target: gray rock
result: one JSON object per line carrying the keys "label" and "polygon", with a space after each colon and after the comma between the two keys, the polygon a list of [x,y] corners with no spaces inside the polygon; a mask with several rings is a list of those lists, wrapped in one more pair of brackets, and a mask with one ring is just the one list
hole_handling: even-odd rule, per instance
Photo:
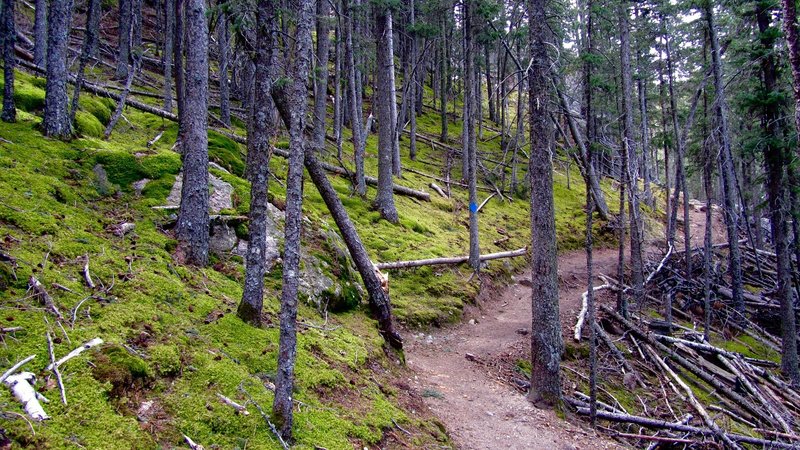
{"label": "gray rock", "polygon": [[[232,185],[220,179],[213,175],[209,175],[209,186],[210,190],[209,209],[210,213],[219,213],[221,210],[233,208],[232,196],[234,189]],[[180,206],[182,183],[182,172],[176,176],[175,182],[166,200],[167,206]]]}
{"label": "gray rock", "polygon": [[147,178],[146,178],[133,182],[132,186],[137,196],[141,195],[142,191],[151,180]]}
{"label": "gray rock", "polygon": [[209,249],[212,253],[221,254],[231,251],[236,247],[238,238],[237,237],[235,231],[232,227],[220,220],[216,220],[211,222],[210,231]]}

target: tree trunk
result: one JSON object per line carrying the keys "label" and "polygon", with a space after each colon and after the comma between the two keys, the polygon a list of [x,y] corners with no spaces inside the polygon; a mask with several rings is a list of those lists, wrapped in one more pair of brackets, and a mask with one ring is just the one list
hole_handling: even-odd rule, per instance
{"label": "tree trunk", "polygon": [[127,80],[130,61],[131,40],[132,28],[132,9],[134,0],[119,0],[118,5],[118,55],[116,71],[116,77],[123,80]]}
{"label": "tree trunk", "polygon": [[2,41],[4,68],[4,88],[2,113],[0,117],[4,122],[16,122],[16,109],[14,99],[14,72],[16,64],[15,49],[16,36],[15,17],[15,0],[3,0],[2,5],[2,19],[0,35]]}
{"label": "tree trunk", "polygon": [[33,63],[40,68],[45,68],[47,49],[47,18],[48,0],[35,0],[34,25],[33,31],[34,37],[34,58]]}
{"label": "tree trunk", "polygon": [[370,299],[370,306],[378,321],[380,333],[387,342],[395,349],[402,350],[403,346],[403,339],[394,327],[390,300],[375,272],[374,267],[364,246],[338,195],[326,177],[324,169],[311,154],[305,154],[305,166],[339,229],[347,247],[364,282]]}
{"label": "tree trunk", "polygon": [[492,81],[491,70],[491,59],[490,44],[486,43],[484,46],[485,72],[487,91],[488,110],[489,120],[496,124],[497,120],[495,104],[495,100],[494,85]]}
{"label": "tree trunk", "polygon": [[246,256],[245,277],[242,298],[236,314],[245,321],[260,326],[263,304],[263,288],[265,271],[266,237],[268,201],[269,162],[271,154],[270,140],[275,133],[276,127],[275,109],[270,92],[275,77],[277,44],[275,35],[276,31],[275,24],[276,20],[273,2],[259,2],[256,14],[256,27],[257,33],[255,74],[254,109],[249,125],[247,144],[248,160],[248,173],[251,184],[251,199],[249,216],[249,242]]}
{"label": "tree trunk", "polygon": [[398,125],[398,117],[394,63],[394,50],[393,25],[392,12],[390,8],[386,8],[385,12],[387,17],[382,38],[385,42],[386,48],[385,53],[380,61],[382,61],[384,67],[380,67],[381,63],[376,61],[378,65],[378,73],[384,72],[388,79],[383,91],[389,104],[391,133],[392,139],[391,143],[392,155],[392,173],[396,176],[400,177],[402,167],[400,155],[399,137],[400,131]]}
{"label": "tree trunk", "polygon": [[350,120],[352,132],[352,140],[354,149],[355,171],[356,180],[354,181],[356,193],[362,197],[366,195],[366,188],[364,168],[365,146],[365,137],[362,137],[362,125],[361,118],[362,112],[358,98],[359,94],[355,64],[353,41],[354,25],[353,20],[354,9],[348,7],[348,0],[343,0],[342,3],[343,10],[347,12],[345,20],[345,63],[348,80],[347,81],[347,89],[349,98],[348,102],[350,110]]}
{"label": "tree trunk", "polygon": [[182,123],[184,128],[181,138],[183,150],[183,182],[181,196],[181,204],[176,231],[179,247],[187,263],[203,267],[208,263],[209,241],[209,211],[207,123],[208,63],[208,29],[206,19],[205,0],[186,0],[187,45],[186,52],[186,82],[192,88],[186,90]]}
{"label": "tree trunk", "polygon": [[[174,0],[175,4],[174,55],[175,86],[176,94],[178,117],[179,116],[177,141],[181,143],[184,130],[184,120],[182,119],[185,108],[185,96],[186,92],[185,85],[185,80],[186,74],[184,68],[184,49],[186,41],[184,37],[185,13],[185,2],[189,0]],[[182,154],[181,146],[177,147]]]}
{"label": "tree trunk", "polygon": [[629,192],[628,203],[628,210],[630,218],[631,270],[631,285],[633,289],[633,297],[637,306],[641,306],[644,300],[642,246],[642,229],[639,205],[638,182],[635,145],[633,137],[634,130],[632,96],[633,89],[630,47],[630,28],[629,23],[630,15],[627,5],[622,5],[619,11],[621,69],[622,99],[623,112],[622,123],[623,183],[627,183]]}
{"label": "tree trunk", "polygon": [[294,369],[296,354],[296,322],[298,303],[298,288],[300,277],[300,256],[302,224],[303,174],[307,101],[308,91],[306,83],[310,73],[312,44],[311,34],[314,6],[313,0],[297,0],[292,3],[292,9],[298,15],[294,34],[293,61],[289,70],[290,82],[281,88],[272,87],[272,94],[275,102],[287,105],[288,113],[287,117],[290,140],[289,166],[286,181],[285,237],[280,316],[280,330],[278,363],[273,411],[280,433],[286,441],[292,441]]}
{"label": "tree trunk", "polygon": [[86,19],[86,30],[76,78],[70,113],[70,123],[74,124],[76,112],[79,107],[79,99],[84,79],[84,75],[85,69],[90,59],[94,54],[96,50],[98,42],[98,32],[100,28],[100,20],[101,6],[99,0],[88,0]]}
{"label": "tree trunk", "polygon": [[386,6],[374,6],[375,24],[377,79],[375,91],[376,95],[376,103],[374,107],[377,114],[378,126],[378,174],[379,182],[377,195],[374,203],[383,218],[393,223],[398,223],[398,215],[395,207],[392,186],[392,173],[396,167],[394,163],[395,157],[394,145],[395,137],[395,116],[392,112],[392,105],[396,103],[394,95],[391,35],[391,14]]}
{"label": "tree trunk", "polygon": [[68,38],[73,4],[72,0],[51,0],[48,12],[48,38],[47,49],[45,106],[43,124],[44,134],[49,137],[68,138],[72,132],[69,117],[67,88],[68,72],[66,64],[68,45]]}
{"label": "tree trunk", "polygon": [[228,79],[229,50],[228,17],[225,12],[221,12],[218,19],[217,29],[218,61],[218,77],[220,101],[220,118],[223,123],[229,127],[231,123],[230,112],[229,78]]}
{"label": "tree trunk", "polygon": [[416,23],[416,6],[414,0],[410,0],[410,24],[412,31],[410,38],[410,63],[412,67],[409,85],[408,97],[411,107],[409,111],[410,132],[409,151],[409,157],[412,161],[416,161],[417,144],[416,139],[417,127],[416,119],[417,115],[417,99],[418,83],[424,83],[424,79],[421,75],[419,67],[425,63],[419,60],[418,49],[418,40],[415,29]]}
{"label": "tree trunk", "polygon": [[326,129],[326,119],[327,89],[329,74],[328,66],[330,41],[329,36],[329,0],[316,0],[317,15],[316,16],[316,34],[317,38],[316,47],[316,70],[314,78],[314,115],[313,144],[318,149],[324,149]]}
{"label": "tree trunk", "polygon": [[723,180],[723,186],[725,201],[725,219],[729,244],[729,271],[731,275],[731,285],[733,293],[733,305],[738,317],[733,318],[741,325],[745,325],[745,307],[742,292],[743,287],[742,282],[741,258],[738,239],[737,226],[738,222],[736,206],[736,198],[735,177],[730,142],[730,132],[726,114],[725,85],[722,75],[721,54],[714,21],[713,8],[710,2],[705,4],[705,14],[710,37],[712,53],[712,67],[716,97],[715,102],[715,108],[719,127],[718,138],[722,160],[721,172]]}
{"label": "tree trunk", "polygon": [[[800,368],[798,362],[797,334],[793,304],[791,269],[791,256],[787,223],[790,218],[788,213],[791,209],[788,204],[786,168],[790,161],[783,146],[775,144],[772,138],[782,134],[779,129],[780,112],[777,103],[766,101],[761,102],[764,106],[762,125],[766,143],[764,148],[767,194],[770,210],[772,234],[776,257],[777,283],[777,294],[781,307],[782,357],[781,365],[782,373],[796,386],[800,385]],[[760,58],[763,81],[763,97],[769,99],[776,94],[777,77],[774,56],[774,37],[770,33],[771,18],[769,12],[759,5],[756,9],[760,40],[765,55]]]}
{"label": "tree trunk", "polygon": [[163,74],[164,80],[164,109],[171,112],[173,95],[172,94],[173,64],[175,17],[175,0],[164,0],[165,9],[164,44],[163,64],[164,68]]}
{"label": "tree trunk", "polygon": [[476,77],[474,36],[475,32],[473,10],[476,6],[472,0],[468,0],[464,3],[465,13],[465,48],[466,52],[465,69],[466,73],[464,98],[465,108],[464,125],[466,138],[464,156],[468,163],[467,179],[469,188],[469,264],[475,272],[480,270],[480,258],[477,186],[477,151],[476,120],[478,92],[476,92]]}
{"label": "tree trunk", "polygon": [[557,263],[551,154],[553,139],[548,110],[550,86],[548,79],[550,60],[547,47],[551,44],[546,17],[546,0],[529,0],[527,5],[530,28],[529,33],[531,63],[528,71],[531,148],[529,166],[531,189],[532,275],[532,302],[531,343],[532,354],[531,383],[528,399],[535,404],[558,407],[561,403],[560,368],[560,359],[563,348],[559,317]]}
{"label": "tree trunk", "polygon": [[137,50],[141,50],[142,44],[142,36],[143,0],[130,0],[131,10],[131,36],[130,47],[131,51]]}
{"label": "tree trunk", "polygon": [[[337,14],[337,21],[334,40],[335,44],[334,49],[335,64],[334,79],[334,109],[333,128],[337,151],[337,158],[342,159],[342,118],[344,110],[342,102],[343,98],[342,87],[342,80],[341,76],[344,66],[342,63],[342,50],[341,46],[342,30],[341,18]],[[341,7],[340,3],[337,8]]]}
{"label": "tree trunk", "polygon": [[441,26],[441,32],[440,69],[440,104],[441,130],[440,141],[446,144],[448,143],[448,129],[447,106],[448,67],[448,42],[446,32],[446,15],[443,14]]}

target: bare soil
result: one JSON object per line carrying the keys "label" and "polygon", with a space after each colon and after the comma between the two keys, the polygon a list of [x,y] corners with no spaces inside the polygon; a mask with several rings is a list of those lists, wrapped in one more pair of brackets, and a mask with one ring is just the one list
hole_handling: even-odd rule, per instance
{"label": "bare soil", "polygon": [[[408,366],[416,373],[411,384],[421,394],[430,410],[440,418],[457,447],[461,449],[617,449],[626,447],[606,436],[598,433],[581,420],[573,417],[563,420],[552,411],[538,409],[526,400],[521,387],[515,388],[498,368],[498,361],[507,361],[515,355],[529,354],[529,332],[531,325],[531,291],[524,280],[530,280],[530,270],[514,278],[510,285],[497,289],[491,287],[483,289],[477,306],[466,309],[463,322],[453,327],[433,330],[429,333],[416,332],[408,342],[406,353]],[[586,289],[586,259],[583,250],[560,255],[558,261],[560,312],[564,340],[572,339],[572,329],[581,306],[581,295]],[[616,274],[618,249],[595,249],[594,254],[594,273]],[[702,245],[705,217],[700,208],[693,208],[690,218],[693,245]],[[724,241],[724,227],[715,210],[714,242]],[[647,259],[653,261],[663,257],[663,252],[652,243],[647,246]]]}

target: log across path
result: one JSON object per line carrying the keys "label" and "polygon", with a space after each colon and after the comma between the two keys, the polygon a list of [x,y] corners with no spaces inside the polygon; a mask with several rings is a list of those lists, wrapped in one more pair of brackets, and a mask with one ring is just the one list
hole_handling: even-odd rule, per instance
{"label": "log across path", "polygon": [[[510,345],[528,341],[529,336],[519,334],[518,329],[530,330],[531,290],[519,281],[530,279],[530,271],[515,277],[515,282],[498,292],[487,292],[480,302],[481,308],[466,309],[463,323],[450,328],[439,329],[429,334],[406,334],[406,357],[408,365],[417,374],[411,384],[425,399],[426,404],[443,422],[458,448],[465,449],[501,448],[506,449],[538,449],[551,450],[565,448],[617,449],[622,447],[607,437],[599,435],[582,422],[567,422],[557,417],[553,412],[536,409],[517,391],[464,356],[468,354],[484,359],[507,351]],[[562,326],[565,330],[565,339],[571,338],[570,331],[580,307],[581,294],[585,289],[585,253],[578,251],[559,256],[559,278],[566,281],[560,284]],[[617,250],[613,249],[595,250],[595,262],[598,266],[609,267],[616,265]]]}

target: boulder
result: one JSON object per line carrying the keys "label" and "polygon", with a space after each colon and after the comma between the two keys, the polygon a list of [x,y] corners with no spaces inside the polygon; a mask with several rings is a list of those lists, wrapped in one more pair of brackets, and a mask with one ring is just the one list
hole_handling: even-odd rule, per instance
{"label": "boulder", "polygon": [[[210,213],[219,213],[221,210],[233,208],[232,194],[234,193],[234,189],[232,185],[210,174],[209,179],[210,196],[209,199],[209,209]],[[166,200],[167,206],[172,207],[176,207],[180,206],[182,183],[182,172],[176,176],[175,182]]]}

